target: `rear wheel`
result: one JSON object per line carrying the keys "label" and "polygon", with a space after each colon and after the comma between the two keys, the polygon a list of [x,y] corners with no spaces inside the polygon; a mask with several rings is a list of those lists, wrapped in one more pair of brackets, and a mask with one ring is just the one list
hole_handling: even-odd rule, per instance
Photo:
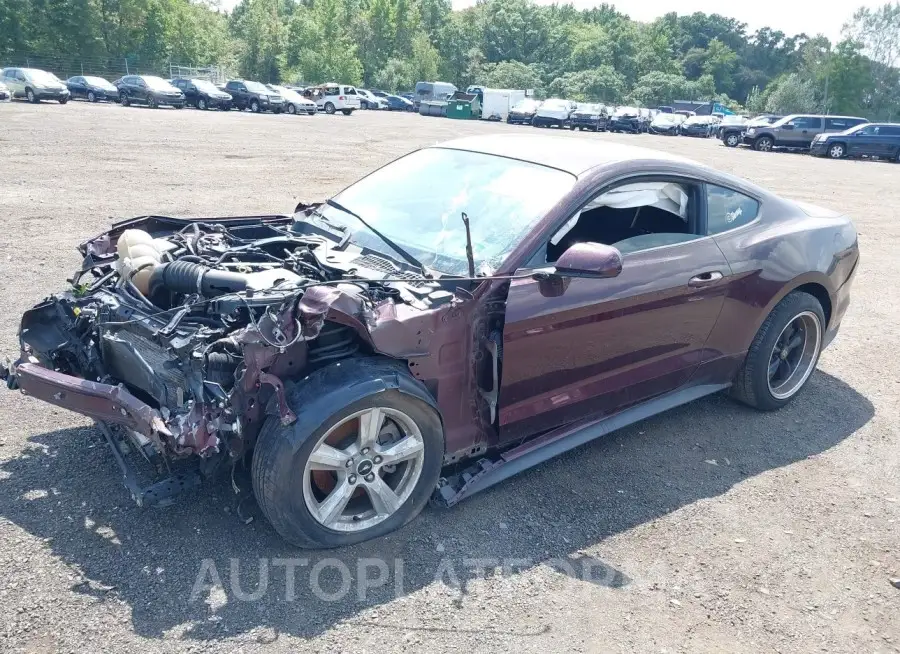
{"label": "rear wheel", "polygon": [[780,301],[763,323],[750,347],[743,365],[737,376],[731,389],[732,396],[741,401],[760,410],[774,410],[783,406],[802,390],[815,368],[820,354],[824,335],[825,319],[822,307],[816,298],[806,292],[794,291]]}
{"label": "rear wheel", "polygon": [[[419,383],[395,362],[347,361],[316,371],[301,383],[288,387],[288,401],[299,418],[287,427],[272,416],[260,432],[253,456],[252,472],[254,492],[261,509],[276,531],[286,540],[301,547],[341,547],[387,534],[412,520],[423,509],[439,479],[444,447],[441,419],[423,395],[417,397]],[[367,391],[353,393],[347,386],[365,385],[366,380],[380,380]],[[384,390],[384,380],[397,378],[404,377],[399,388]]]}
{"label": "rear wheel", "polygon": [[845,146],[840,143],[835,143],[830,146],[828,150],[828,156],[833,159],[840,159],[844,157],[846,153]]}
{"label": "rear wheel", "polygon": [[351,115],[353,110],[351,109],[343,109],[342,111],[343,115],[347,116]]}
{"label": "rear wheel", "polygon": [[756,139],[754,143],[754,148],[758,151],[765,152],[771,152],[774,146],[774,141],[771,137],[763,136]]}

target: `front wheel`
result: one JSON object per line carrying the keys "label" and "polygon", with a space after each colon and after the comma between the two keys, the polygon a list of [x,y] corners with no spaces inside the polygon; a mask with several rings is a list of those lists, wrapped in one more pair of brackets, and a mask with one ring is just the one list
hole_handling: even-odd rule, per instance
{"label": "front wheel", "polygon": [[754,143],[754,149],[761,152],[771,152],[774,146],[774,141],[771,137],[763,136],[756,139]]}
{"label": "front wheel", "polygon": [[203,110],[207,110],[208,106],[207,102],[205,98],[199,98],[196,105],[198,109]]}
{"label": "front wheel", "polygon": [[844,157],[846,152],[843,144],[837,143],[830,146],[828,153],[829,157],[833,159],[840,159]]}
{"label": "front wheel", "polygon": [[150,95],[147,99],[147,106],[152,109],[156,109],[159,105],[158,102],[154,96]]}
{"label": "front wheel", "polygon": [[286,426],[272,416],[264,425],[253,453],[252,474],[254,493],[265,516],[284,540],[301,547],[324,548],[350,545],[387,534],[410,522],[425,506],[438,481],[445,449],[440,417],[427,399],[427,392],[405,369],[394,362],[359,360],[342,362],[316,371],[300,383],[287,387],[289,405],[298,414],[296,422]]}
{"label": "front wheel", "polygon": [[88,92],[87,96],[87,100],[92,103],[98,102],[95,93],[91,91],[92,92]]}
{"label": "front wheel", "polygon": [[734,381],[731,391],[732,396],[742,402],[758,409],[767,411],[781,408],[802,390],[815,368],[821,351],[826,321],[820,302],[810,294],[800,291],[793,291],[779,302],[762,324],[749,349],[745,360]]}
{"label": "front wheel", "polygon": [[343,109],[342,111],[343,115],[347,116],[351,115],[353,110],[351,109]]}
{"label": "front wheel", "polygon": [[250,108],[251,112],[255,113],[259,113],[260,111],[260,105],[258,101],[257,100],[253,100],[250,105]]}
{"label": "front wheel", "polygon": [[68,102],[69,98],[67,97],[63,97],[58,100],[59,104],[64,105]]}
{"label": "front wheel", "polygon": [[287,105],[287,113],[293,115],[297,113],[297,111],[296,106],[292,103]]}
{"label": "front wheel", "polygon": [[333,103],[329,102],[328,102],[324,105],[324,109],[327,114],[334,114],[335,112],[335,107]]}
{"label": "front wheel", "polygon": [[724,142],[727,147],[737,147],[740,141],[739,135],[734,133],[730,133],[725,137]]}
{"label": "front wheel", "polygon": [[32,89],[28,88],[26,91],[26,98],[28,102],[36,104],[40,102],[40,101],[37,97]]}

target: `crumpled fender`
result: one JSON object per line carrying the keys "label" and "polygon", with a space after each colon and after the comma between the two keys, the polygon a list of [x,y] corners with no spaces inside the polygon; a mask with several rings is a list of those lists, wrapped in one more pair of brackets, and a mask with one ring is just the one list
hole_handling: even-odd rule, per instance
{"label": "crumpled fender", "polygon": [[[285,382],[285,392],[289,406],[296,415],[297,422],[313,429],[291,430],[289,437],[294,452],[306,441],[297,431],[307,434],[315,432],[325,419],[351,404],[368,396],[390,390],[395,390],[425,402],[440,415],[437,404],[423,385],[412,378],[405,362],[384,358],[365,357],[347,359],[319,369],[300,380]],[[276,401],[272,397],[267,406],[266,413],[277,417],[279,413]]]}

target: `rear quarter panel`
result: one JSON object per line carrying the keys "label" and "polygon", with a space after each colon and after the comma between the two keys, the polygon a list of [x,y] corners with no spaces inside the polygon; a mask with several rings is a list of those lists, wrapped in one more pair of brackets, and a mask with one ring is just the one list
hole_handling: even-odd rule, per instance
{"label": "rear quarter panel", "polygon": [[749,347],[762,323],[778,302],[791,291],[806,284],[817,284],[827,291],[828,306],[824,307],[829,330],[836,329],[849,301],[849,280],[855,272],[859,256],[856,231],[851,221],[844,215],[830,210],[771,197],[763,199],[758,221],[713,237],[732,267],[733,276],[720,318],[707,343],[708,357],[741,357]]}

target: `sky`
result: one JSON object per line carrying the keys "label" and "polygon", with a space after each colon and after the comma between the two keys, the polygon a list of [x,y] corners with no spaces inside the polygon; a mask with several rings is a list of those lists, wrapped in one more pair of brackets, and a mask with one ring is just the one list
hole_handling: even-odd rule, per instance
{"label": "sky", "polygon": [[[821,33],[833,41],[839,40],[843,24],[848,21],[858,6],[874,7],[883,4],[886,0],[876,1],[856,0],[846,4],[832,3],[831,8],[826,1],[798,0],[657,0],[606,0],[620,11],[629,15],[632,19],[647,22],[674,10],[679,14],[690,14],[695,12],[716,13],[735,18],[748,25],[748,34],[765,25],[792,35],[803,32],[813,36]],[[599,0],[568,0],[580,10],[601,4]],[[476,4],[474,0],[452,0],[455,10]],[[223,9],[231,10],[240,0],[219,0]],[[540,4],[552,4],[554,0],[535,0]]]}

